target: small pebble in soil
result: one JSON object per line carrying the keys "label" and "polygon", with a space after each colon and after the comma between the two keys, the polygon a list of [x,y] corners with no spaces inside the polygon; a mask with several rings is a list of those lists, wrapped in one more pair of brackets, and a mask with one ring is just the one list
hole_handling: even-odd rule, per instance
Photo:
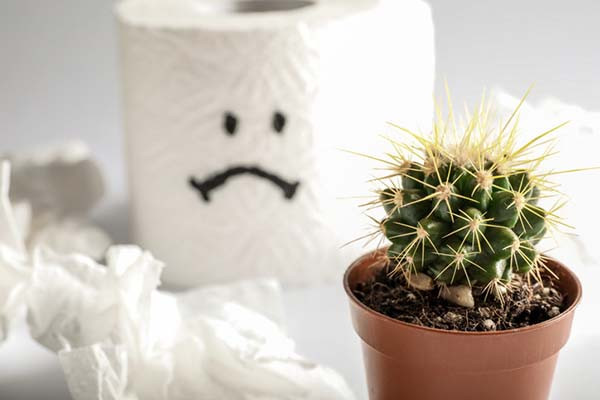
{"label": "small pebble in soil", "polygon": [[490,318],[492,315],[491,310],[487,307],[480,307],[479,312],[480,310],[480,315],[484,318]]}
{"label": "small pebble in soil", "polygon": [[551,317],[554,317],[560,314],[560,309],[558,307],[554,306],[548,311],[548,315]]}
{"label": "small pebble in soil", "polygon": [[482,323],[484,330],[489,331],[494,331],[496,330],[496,326],[494,322],[490,319],[485,319]]}
{"label": "small pebble in soil", "polygon": [[445,320],[451,322],[455,322],[459,321],[462,317],[459,315],[453,312],[450,311],[446,313],[444,317]]}

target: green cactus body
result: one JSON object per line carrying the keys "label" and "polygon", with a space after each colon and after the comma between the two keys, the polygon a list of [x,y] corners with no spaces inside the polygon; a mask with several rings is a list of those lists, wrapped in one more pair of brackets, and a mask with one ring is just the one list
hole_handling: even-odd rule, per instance
{"label": "green cactus body", "polygon": [[402,177],[402,187],[406,190],[414,189],[421,190],[424,188],[421,182],[423,182],[425,177],[423,171],[418,164],[412,163],[411,162],[410,166]]}
{"label": "green cactus body", "polygon": [[[401,179],[409,188],[384,189],[379,196],[388,217],[382,222],[382,229],[391,243],[387,255],[413,271],[428,273],[437,283],[450,285],[468,282],[484,285],[494,282],[509,283],[514,273],[526,273],[534,269],[539,256],[532,243],[543,236],[546,226],[546,212],[541,208],[528,203],[524,195],[514,190],[515,185],[528,185],[530,175],[519,172],[514,176],[494,178],[491,171],[478,172],[473,168],[453,166],[450,172],[446,162],[439,173],[427,175],[424,167],[413,162],[408,173],[411,177]],[[431,199],[423,200],[427,195]]]}
{"label": "green cactus body", "polygon": [[513,270],[518,273],[525,273],[530,272],[533,267],[536,263],[538,256],[537,252],[532,244],[528,242],[522,242],[520,246],[518,251],[516,251],[511,260],[512,261],[511,265]]}
{"label": "green cactus body", "polygon": [[[450,285],[460,284],[481,285],[497,284],[508,285],[515,274],[527,274],[536,268],[540,258],[534,246],[546,232],[547,211],[532,203],[539,195],[539,189],[533,185],[530,173],[520,169],[505,172],[501,175],[493,170],[493,164],[487,161],[482,169],[473,164],[459,166],[449,159],[439,159],[427,165],[411,162],[409,168],[403,168],[402,187],[387,187],[380,192],[379,199],[388,215],[381,223],[383,233],[391,243],[387,255],[407,271],[426,273],[439,284]],[[439,169],[431,173],[431,164]]]}
{"label": "green cactus body", "polygon": [[449,230],[449,225],[444,222],[431,217],[427,217],[419,221],[417,228],[417,235],[423,236],[426,240],[426,242],[434,247],[436,247],[440,245],[444,236]]}
{"label": "green cactus body", "polygon": [[519,215],[519,211],[515,203],[514,193],[507,191],[501,191],[495,193],[492,197],[488,210],[488,215],[493,218],[496,223],[511,228],[515,226],[518,220]]}
{"label": "green cactus body", "polygon": [[527,239],[539,236],[541,232],[545,229],[545,224],[546,214],[544,210],[536,206],[528,206],[523,209],[522,214],[523,218],[521,218],[513,228],[514,232],[520,237]]}
{"label": "green cactus body", "polygon": [[528,200],[528,203],[535,206],[538,203],[540,194],[540,190],[538,186],[533,186],[531,189]]}
{"label": "green cactus body", "polygon": [[430,206],[427,201],[420,201],[424,196],[420,190],[412,189],[395,190],[389,189],[385,189],[380,193],[380,198],[388,215],[414,227],[422,217],[423,218],[430,210]]}
{"label": "green cactus body", "polygon": [[466,279],[466,276],[463,270],[459,267],[455,265],[447,265],[440,263],[434,263],[428,267],[427,272],[430,276],[434,278],[437,282],[449,285],[455,285],[463,283]]}
{"label": "green cactus body", "polygon": [[437,259],[437,255],[430,251],[421,251],[411,256],[404,257],[406,258],[406,265],[409,269],[409,271],[418,272],[422,272],[429,266],[435,263]]}
{"label": "green cactus body", "polygon": [[540,277],[540,267],[545,260],[534,247],[550,230],[561,224],[556,213],[561,204],[547,210],[538,205],[539,200],[562,195],[548,178],[556,172],[538,172],[541,162],[553,152],[541,146],[550,146],[551,140],[547,136],[562,125],[541,134],[523,145],[517,144],[517,111],[496,130],[488,121],[490,107],[483,103],[472,115],[467,115],[466,124],[460,125],[451,114],[446,122],[439,115],[434,124],[431,135],[422,135],[400,127],[410,140],[392,141],[397,154],[389,153],[391,160],[385,165],[393,171],[380,179],[387,184],[378,194],[378,200],[387,213],[378,230],[391,242],[387,254],[397,265],[397,271],[425,273],[440,285],[466,284],[479,286],[484,289],[493,288],[494,294],[505,293],[515,275],[528,274],[536,280]]}
{"label": "green cactus body", "polygon": [[472,273],[469,278],[474,280],[473,281],[484,285],[488,283],[502,278],[507,265],[507,259],[493,259],[487,254],[481,252],[476,259],[476,263],[477,267],[472,269]]}
{"label": "green cactus body", "polygon": [[493,190],[496,191],[508,190],[511,189],[510,182],[509,178],[505,177],[498,177],[494,179],[493,184]]}
{"label": "green cactus body", "polygon": [[486,237],[489,243],[489,251],[486,247],[486,252],[490,258],[496,260],[503,259],[507,259],[512,253],[514,245],[518,242],[518,237],[512,229],[501,226],[488,227],[490,228],[485,232],[487,233]]}
{"label": "green cactus body", "polygon": [[395,244],[403,244],[405,247],[410,242],[411,238],[415,233],[415,229],[408,226],[399,220],[397,219],[385,219],[382,224],[382,228],[388,238]]}
{"label": "green cactus body", "polygon": [[483,223],[483,213],[478,209],[473,207],[469,207],[464,210],[463,215],[457,215],[452,227],[453,231],[462,239],[471,239],[470,243],[473,244],[475,233],[485,233],[486,227]]}

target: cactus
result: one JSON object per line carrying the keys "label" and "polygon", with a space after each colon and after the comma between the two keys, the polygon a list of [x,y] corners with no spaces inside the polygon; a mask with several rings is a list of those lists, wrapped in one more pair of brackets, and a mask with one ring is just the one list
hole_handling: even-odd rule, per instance
{"label": "cactus", "polygon": [[471,301],[457,302],[454,295],[443,296],[455,290],[477,287],[487,294],[494,294],[500,301],[510,288],[513,277],[518,274],[541,281],[541,272],[545,267],[545,257],[534,246],[550,232],[567,225],[555,214],[563,204],[560,200],[550,209],[543,209],[537,202],[561,195],[549,180],[552,174],[564,172],[540,172],[539,168],[545,158],[552,154],[552,133],[563,124],[540,134],[525,144],[517,145],[518,118],[517,114],[522,101],[507,121],[494,130],[489,123],[491,108],[484,100],[460,129],[454,118],[450,101],[448,119],[442,119],[439,110],[430,135],[422,135],[397,126],[409,139],[400,141],[389,139],[394,151],[388,154],[389,158],[377,160],[384,162],[389,174],[376,180],[385,184],[377,192],[377,199],[366,204],[370,207],[381,205],[385,211],[385,218],[378,221],[378,230],[389,242],[387,255],[395,267],[393,273],[404,273],[408,283],[419,281],[414,287],[432,289],[438,285],[442,297],[468,307],[473,305]]}

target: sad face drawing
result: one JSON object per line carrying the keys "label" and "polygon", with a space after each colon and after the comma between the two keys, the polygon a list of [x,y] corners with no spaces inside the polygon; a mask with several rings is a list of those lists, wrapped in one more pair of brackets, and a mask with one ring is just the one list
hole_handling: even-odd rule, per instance
{"label": "sad face drawing", "polygon": [[[294,197],[300,184],[300,181],[289,181],[281,177],[274,171],[266,170],[258,164],[239,164],[230,166],[223,170],[217,172],[202,179],[191,175],[188,181],[190,186],[194,189],[198,191],[202,199],[206,202],[211,202],[211,192],[221,187],[226,185],[229,180],[241,175],[248,175],[269,181],[282,191],[284,198],[291,201]],[[223,119],[223,129],[224,133],[233,139],[240,134],[241,124],[238,117],[233,112],[225,112]],[[273,133],[277,135],[283,135],[286,127],[286,117],[281,111],[274,111],[270,126]]]}

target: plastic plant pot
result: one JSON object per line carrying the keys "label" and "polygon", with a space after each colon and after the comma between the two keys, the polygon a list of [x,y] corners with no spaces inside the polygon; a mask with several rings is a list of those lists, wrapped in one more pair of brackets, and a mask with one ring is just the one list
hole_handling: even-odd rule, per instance
{"label": "plastic plant pot", "polygon": [[360,283],[369,280],[384,264],[385,249],[366,254],[351,265],[344,276],[344,286],[349,299],[353,325],[361,339],[370,400],[544,400],[548,399],[559,352],[569,338],[574,313],[582,294],[581,284],[573,272],[559,262],[551,259],[547,265],[559,278],[558,287],[565,296],[566,306],[561,314],[545,322],[518,329],[488,332],[462,332],[429,328],[399,321],[372,310],[359,301],[352,291]]}

